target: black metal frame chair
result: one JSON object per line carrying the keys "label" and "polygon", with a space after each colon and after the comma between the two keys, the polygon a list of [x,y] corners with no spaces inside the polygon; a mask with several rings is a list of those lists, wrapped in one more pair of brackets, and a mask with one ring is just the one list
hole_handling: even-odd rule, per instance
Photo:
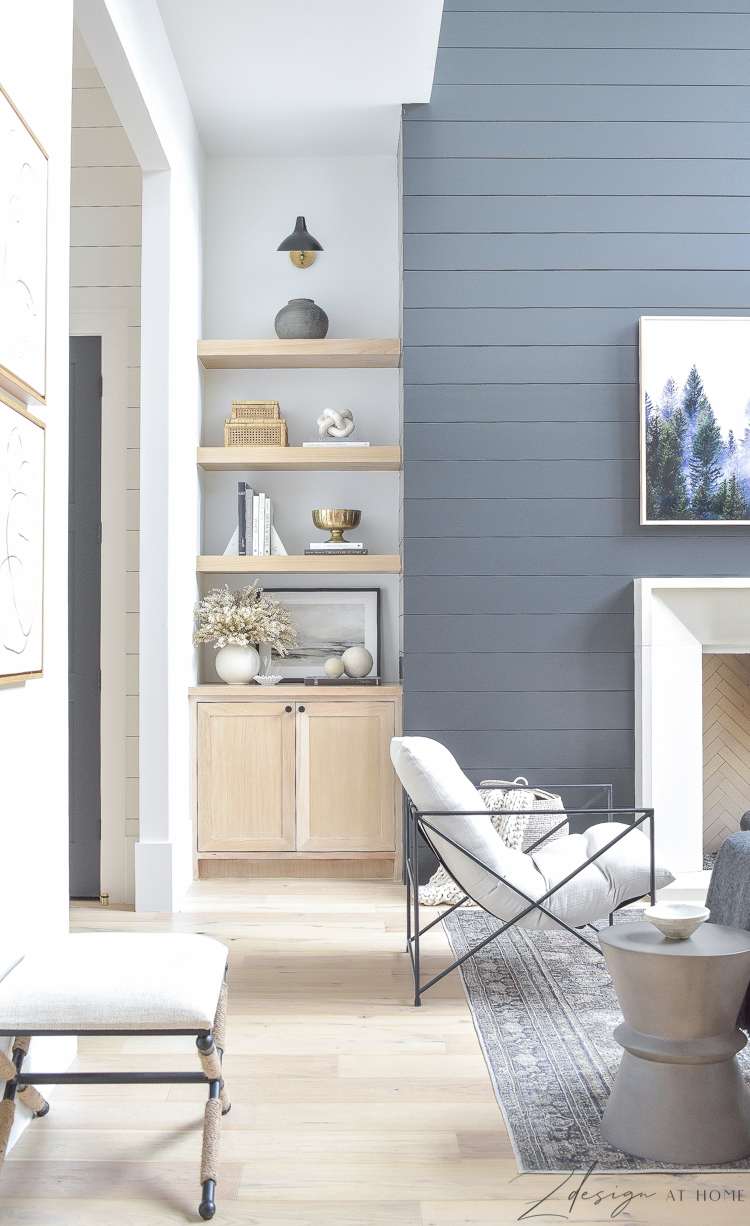
{"label": "black metal frame chair", "polygon": [[[649,821],[650,863],[649,892],[652,906],[656,902],[654,835],[654,810],[650,808],[612,808],[610,785],[602,785],[609,788],[610,806],[602,809],[582,807],[570,810],[504,810],[503,815],[544,813],[547,817],[560,816],[562,820],[523,852],[529,854],[571,820],[579,816],[597,818],[590,825],[605,821],[612,822],[617,815],[626,815],[633,820],[629,826],[537,900],[533,899],[430,822],[429,818],[480,816],[490,820],[494,814],[489,811],[419,811],[405,792],[405,874],[407,893],[407,951],[410,957],[415,993],[414,1005],[418,1007],[425,992],[481,949],[533,911],[538,910],[601,955],[601,949],[579,930],[559,918],[544,904],[581,872],[632,831]],[[441,911],[440,915],[423,928],[419,927],[419,834],[447,872],[452,874],[430,836],[429,831],[433,832],[513,891],[529,905],[511,920],[503,923],[491,934],[426,983],[421,982],[420,957],[420,938],[472,896],[466,893],[454,904]],[[637,896],[623,901],[618,910],[638,900]],[[608,919],[611,926],[614,913],[610,913]],[[593,924],[583,925],[596,931]],[[471,899],[484,909],[476,899]]]}

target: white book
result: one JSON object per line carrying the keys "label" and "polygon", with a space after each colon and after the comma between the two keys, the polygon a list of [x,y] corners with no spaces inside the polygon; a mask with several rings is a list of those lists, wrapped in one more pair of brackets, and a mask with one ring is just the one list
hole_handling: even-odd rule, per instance
{"label": "white book", "polygon": [[269,557],[271,553],[271,531],[273,524],[273,520],[275,505],[273,501],[266,497],[265,502],[265,525],[264,548],[264,554]]}
{"label": "white book", "polygon": [[359,550],[364,549],[364,544],[361,542],[351,542],[345,541],[340,543],[336,542],[328,542],[322,543],[318,541],[310,544],[310,550],[323,550],[328,551],[337,549],[350,550],[358,549]]}
{"label": "white book", "polygon": [[302,447],[370,447],[369,441],[347,440],[322,439],[311,441],[303,442]]}
{"label": "white book", "polygon": [[259,511],[260,495],[256,494],[253,496],[252,533],[252,556],[259,556],[258,540],[259,542]]}
{"label": "white book", "polygon": [[235,530],[227,546],[223,552],[223,556],[239,556],[239,544],[238,540],[239,536],[239,527],[235,529]]}
{"label": "white book", "polygon": [[272,524],[271,531],[271,556],[287,556],[287,551],[282,543],[274,526]]}

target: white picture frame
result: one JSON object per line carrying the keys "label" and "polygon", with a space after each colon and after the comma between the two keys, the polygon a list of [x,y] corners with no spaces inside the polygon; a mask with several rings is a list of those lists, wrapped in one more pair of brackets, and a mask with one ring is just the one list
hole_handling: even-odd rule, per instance
{"label": "white picture frame", "polygon": [[298,625],[298,645],[288,656],[274,660],[274,668],[286,679],[302,679],[306,677],[325,677],[324,661],[333,656],[339,656],[348,646],[363,645],[373,657],[373,666],[369,676],[378,676],[380,669],[380,589],[264,589],[264,594],[277,599],[289,609],[292,618]]}
{"label": "white picture frame", "polygon": [[43,664],[45,426],[0,389],[0,686],[43,677]]}
{"label": "white picture frame", "polygon": [[46,152],[0,84],[0,385],[22,401],[44,404],[46,399],[46,318],[48,161]]}
{"label": "white picture frame", "polygon": [[669,316],[642,316],[639,321],[640,447],[640,525],[733,526],[750,523],[750,367],[746,359],[750,348],[750,316]]}

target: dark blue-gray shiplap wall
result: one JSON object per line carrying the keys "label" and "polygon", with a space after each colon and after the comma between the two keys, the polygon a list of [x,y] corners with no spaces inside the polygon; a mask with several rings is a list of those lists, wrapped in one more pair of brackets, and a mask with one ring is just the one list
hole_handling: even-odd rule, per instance
{"label": "dark blue-gray shiplap wall", "polygon": [[450,747],[472,776],[525,774],[541,782],[614,781],[620,803],[633,802],[634,741],[632,580],[634,576],[750,574],[750,530],[746,527],[640,527],[638,496],[638,316],[645,313],[750,314],[750,15],[738,0],[628,0],[623,12],[598,0],[447,0],[431,104],[406,109],[404,129],[405,371],[405,726],[409,732],[436,736]]}

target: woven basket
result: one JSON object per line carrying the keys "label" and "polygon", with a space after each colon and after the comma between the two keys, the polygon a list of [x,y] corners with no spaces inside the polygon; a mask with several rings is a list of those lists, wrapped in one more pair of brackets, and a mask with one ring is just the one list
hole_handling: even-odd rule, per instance
{"label": "woven basket", "polygon": [[280,419],[280,406],[278,400],[252,401],[243,401],[233,400],[231,421],[243,421],[261,419]]}
{"label": "woven basket", "polygon": [[287,423],[285,419],[270,419],[266,418],[247,421],[235,421],[230,419],[225,421],[225,437],[224,442],[226,447],[253,446],[288,446],[288,438]]}

